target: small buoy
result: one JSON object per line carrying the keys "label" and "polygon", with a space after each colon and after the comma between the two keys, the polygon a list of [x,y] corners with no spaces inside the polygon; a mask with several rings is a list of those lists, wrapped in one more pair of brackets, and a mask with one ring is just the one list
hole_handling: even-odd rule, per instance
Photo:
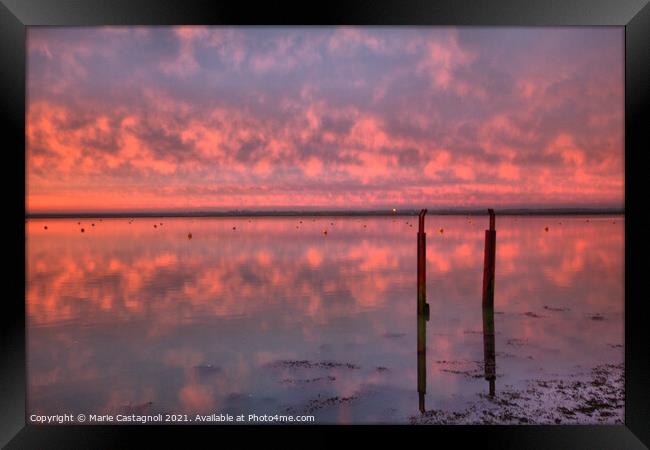
{"label": "small buoy", "polygon": [[155,224],[152,226],[155,228],[157,228],[157,225]]}
{"label": "small buoy", "polygon": [[444,231],[444,229],[442,228],[440,228],[439,232],[442,234]]}
{"label": "small buoy", "polygon": [[162,226],[163,224],[161,221],[160,225]]}
{"label": "small buoy", "polygon": [[82,229],[80,230],[82,233],[85,232],[84,228],[80,228]]}
{"label": "small buoy", "polygon": [[44,229],[46,230],[49,228],[46,226],[44,226]]}
{"label": "small buoy", "polygon": [[364,228],[366,228],[368,226],[364,224]]}
{"label": "small buoy", "polygon": [[327,230],[324,230],[323,233],[325,235],[329,234],[328,233]]}
{"label": "small buoy", "polygon": [[236,227],[234,226],[231,228],[234,230],[236,230]]}
{"label": "small buoy", "polygon": [[302,222],[304,221],[299,221],[300,224],[304,223]]}
{"label": "small buoy", "polygon": [[548,232],[549,231],[549,227],[545,227],[545,231]]}
{"label": "small buoy", "polygon": [[192,239],[192,233],[188,233],[188,239]]}
{"label": "small buoy", "polygon": [[80,225],[80,222],[78,222],[78,225]]}
{"label": "small buoy", "polygon": [[93,227],[96,225],[93,223],[90,225]]}

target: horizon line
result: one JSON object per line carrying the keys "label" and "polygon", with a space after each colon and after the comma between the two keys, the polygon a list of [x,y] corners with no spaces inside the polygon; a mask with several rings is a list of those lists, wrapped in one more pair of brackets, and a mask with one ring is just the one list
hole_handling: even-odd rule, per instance
{"label": "horizon line", "polygon": [[[344,210],[340,209],[332,210],[325,209],[311,210],[252,210],[238,209],[223,211],[201,210],[178,210],[174,211],[166,210],[136,211],[105,211],[101,212],[81,211],[59,212],[25,212],[25,219],[56,218],[104,218],[151,217],[245,217],[254,216],[258,217],[289,216],[404,216],[417,215],[422,208],[408,208],[400,209],[384,208],[382,209],[358,209]],[[544,215],[555,214],[574,215],[597,214],[625,214],[625,207],[550,207],[546,208],[536,207],[511,207],[509,208],[493,208],[497,214],[506,215]],[[487,208],[426,208],[430,215],[488,215]]]}

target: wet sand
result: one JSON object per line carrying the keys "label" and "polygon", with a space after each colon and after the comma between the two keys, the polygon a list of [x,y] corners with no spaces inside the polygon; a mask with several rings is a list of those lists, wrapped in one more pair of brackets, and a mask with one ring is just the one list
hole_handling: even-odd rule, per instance
{"label": "wet sand", "polygon": [[606,364],[559,379],[535,379],[527,380],[525,389],[521,390],[506,386],[493,397],[482,393],[466,408],[458,410],[446,410],[432,409],[419,416],[411,416],[410,424],[565,424],[624,424],[624,372],[622,364],[614,365]]}

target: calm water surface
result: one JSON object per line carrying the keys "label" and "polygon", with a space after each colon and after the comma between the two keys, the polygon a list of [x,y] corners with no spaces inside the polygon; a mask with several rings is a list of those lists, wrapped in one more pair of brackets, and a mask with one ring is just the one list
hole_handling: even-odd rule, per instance
{"label": "calm water surface", "polygon": [[[147,413],[314,414],[317,423],[401,423],[418,414],[416,335],[416,217],[251,218],[31,220],[27,222],[28,408],[30,413]],[[496,392],[506,386],[523,388],[527,379],[571,377],[575,372],[602,364],[623,364],[624,327],[624,217],[506,217],[497,217],[495,314]],[[427,325],[427,408],[461,409],[489,390],[483,377],[482,290],[484,233],[488,217],[428,216],[427,221],[427,298],[431,311]]]}

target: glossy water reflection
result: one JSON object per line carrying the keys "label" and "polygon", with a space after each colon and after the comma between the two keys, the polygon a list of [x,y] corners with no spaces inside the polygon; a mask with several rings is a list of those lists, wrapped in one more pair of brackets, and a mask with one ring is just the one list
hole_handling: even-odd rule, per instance
{"label": "glossy water reflection", "polygon": [[[33,220],[27,222],[28,406],[31,413],[140,411],[145,412],[201,412],[313,414],[319,423],[402,423],[419,414],[418,365],[412,349],[419,333],[415,325],[416,223],[413,217],[356,218],[300,218]],[[427,298],[431,315],[426,325],[426,409],[449,410],[465,407],[485,392],[485,378],[516,389],[532,378],[571,378],[576,372],[603,364],[623,364],[623,292],[624,217],[499,217],[498,226],[493,344],[484,342],[484,314],[481,307],[484,233],[487,217],[431,216],[427,218]],[[495,372],[488,373],[487,359],[490,345],[499,361]]]}

